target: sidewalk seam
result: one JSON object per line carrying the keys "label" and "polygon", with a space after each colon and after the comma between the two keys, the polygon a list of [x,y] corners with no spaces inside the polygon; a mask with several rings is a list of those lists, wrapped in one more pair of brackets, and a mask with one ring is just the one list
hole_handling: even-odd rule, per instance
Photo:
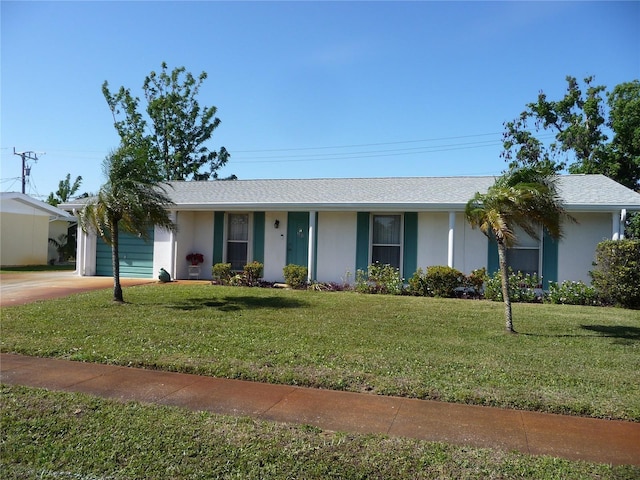
{"label": "sidewalk seam", "polygon": [[524,413],[520,410],[518,416],[519,416],[523,432],[526,446],[526,453],[531,454],[531,450],[529,441],[528,434],[524,418]]}

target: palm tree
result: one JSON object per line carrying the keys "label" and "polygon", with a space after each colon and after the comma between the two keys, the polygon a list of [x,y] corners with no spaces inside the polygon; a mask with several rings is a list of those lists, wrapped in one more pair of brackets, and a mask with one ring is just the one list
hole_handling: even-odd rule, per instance
{"label": "palm tree", "polygon": [[114,301],[124,302],[123,295],[120,283],[119,254],[119,232],[126,231],[148,240],[150,227],[157,226],[175,232],[176,227],[170,218],[167,209],[172,203],[161,184],[161,178],[154,163],[148,160],[148,149],[122,146],[105,158],[103,169],[107,179],[100,189],[98,194],[86,203],[79,215],[79,222],[84,231],[91,228],[112,248],[112,260],[114,283]]}
{"label": "palm tree", "polygon": [[465,215],[467,220],[473,228],[478,227],[487,237],[495,239],[498,245],[499,265],[505,309],[506,331],[510,333],[516,333],[513,327],[511,303],[508,287],[508,275],[506,255],[507,250],[518,242],[513,228],[518,225],[530,236],[539,240],[539,229],[541,225],[553,239],[561,239],[561,217],[567,216],[557,191],[557,175],[549,170],[529,165],[509,170],[496,180],[486,193],[478,193],[466,204]]}

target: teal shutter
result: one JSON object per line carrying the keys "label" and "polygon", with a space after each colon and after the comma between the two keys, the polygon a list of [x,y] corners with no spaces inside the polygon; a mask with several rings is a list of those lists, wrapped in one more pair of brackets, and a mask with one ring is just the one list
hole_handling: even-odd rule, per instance
{"label": "teal shutter", "polygon": [[558,282],[558,242],[548,235],[546,229],[543,234],[542,249],[543,256],[542,263],[543,289],[547,290],[549,287],[549,282]]}
{"label": "teal shutter", "polygon": [[405,212],[404,217],[404,235],[403,258],[403,270],[402,275],[406,278],[412,275],[417,269],[418,228],[418,216],[417,212]]}
{"label": "teal shutter", "polygon": [[214,216],[214,234],[213,257],[213,264],[222,263],[223,261],[224,233],[224,212],[215,211]]}
{"label": "teal shutter", "polygon": [[362,270],[366,272],[368,270],[369,256],[369,240],[370,214],[367,212],[357,212],[356,253],[356,270]]}
{"label": "teal shutter", "polygon": [[254,212],[253,217],[253,260],[264,264],[265,227],[265,212]]}
{"label": "teal shutter", "polygon": [[499,270],[499,261],[497,243],[492,235],[488,237],[487,248],[487,274],[492,275]]}

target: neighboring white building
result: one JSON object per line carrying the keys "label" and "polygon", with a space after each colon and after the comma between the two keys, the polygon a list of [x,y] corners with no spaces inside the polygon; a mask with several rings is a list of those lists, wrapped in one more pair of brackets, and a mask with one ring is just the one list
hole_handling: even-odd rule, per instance
{"label": "neighboring white building", "polygon": [[57,252],[49,243],[49,238],[58,239],[60,235],[66,234],[70,223],[75,223],[76,219],[65,211],[35,199],[25,194],[14,192],[2,192],[0,208],[0,265],[5,266],[42,265],[46,264],[51,260],[57,260]]}
{"label": "neighboring white building", "polygon": [[[126,236],[120,247],[122,276],[156,277],[161,267],[178,279],[189,279],[188,253],[196,252],[205,255],[199,278],[211,278],[211,265],[230,261],[236,269],[254,260],[264,263],[264,279],[270,281],[283,281],[282,268],[289,263],[308,266],[311,279],[321,282],[354,282],[356,272],[377,261],[398,266],[406,279],[418,269],[434,265],[449,265],[465,273],[485,266],[490,272],[497,270],[497,248],[481,232],[470,227],[463,216],[466,203],[477,191],[484,192],[494,183],[495,177],[445,177],[267,180],[189,182],[170,182],[167,192],[174,202],[171,214],[178,227],[177,234],[155,229],[152,242],[148,244],[133,236]],[[557,243],[542,234],[540,242],[521,234],[519,246],[509,251],[513,269],[539,273],[547,281],[581,280],[588,283],[596,246],[601,240],[622,238],[625,212],[640,209],[640,195],[602,175],[565,175],[560,178],[559,191],[566,209],[577,222],[564,222],[564,238]],[[78,240],[78,268],[81,275],[111,275],[110,250],[92,235],[83,234]],[[63,205],[66,209],[81,208],[82,203]]]}

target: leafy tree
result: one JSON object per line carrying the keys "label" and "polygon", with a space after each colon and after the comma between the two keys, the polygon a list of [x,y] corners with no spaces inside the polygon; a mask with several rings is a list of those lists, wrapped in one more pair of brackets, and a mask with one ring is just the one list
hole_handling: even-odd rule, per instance
{"label": "leafy tree", "polygon": [[96,197],[92,198],[83,208],[79,215],[79,222],[84,231],[92,228],[112,249],[112,260],[114,283],[114,301],[124,302],[120,281],[119,256],[119,233],[124,231],[139,235],[146,240],[149,236],[149,229],[156,225],[175,232],[176,227],[169,217],[167,207],[172,203],[161,184],[161,177],[153,162],[148,161],[148,151],[143,148],[122,146],[107,156],[103,165],[106,181],[101,187]]}
{"label": "leafy tree", "polygon": [[614,133],[613,141],[607,146],[608,162],[612,170],[608,176],[615,179],[624,185],[640,192],[640,80],[619,84],[606,96],[610,110],[608,125]]}
{"label": "leafy tree", "polygon": [[[502,154],[510,168],[526,165],[537,165],[542,168],[555,172],[567,169],[571,173],[601,173],[632,189],[640,190],[640,83],[636,80],[618,85],[607,96],[606,105],[604,100],[605,86],[593,86],[594,77],[584,78],[584,89],[574,77],[567,76],[567,90],[563,98],[557,101],[549,100],[544,92],[539,93],[537,101],[527,104],[525,109],[515,120],[506,123],[503,138],[504,150]],[[546,144],[544,134],[553,134],[553,140]],[[613,135],[613,139],[608,143],[607,127]]]}
{"label": "leafy tree", "polygon": [[72,184],[70,178],[70,174],[67,174],[65,179],[60,181],[58,189],[55,193],[50,193],[46,201],[49,204],[53,206],[57,206],[61,203],[64,203],[71,199],[72,196],[77,192],[80,187],[82,181],[82,177],[78,176]]}
{"label": "leafy tree", "polygon": [[487,237],[496,239],[498,249],[503,298],[505,306],[505,327],[507,332],[514,333],[510,294],[508,286],[509,278],[506,255],[507,249],[518,243],[514,230],[515,226],[519,226],[532,237],[539,239],[538,229],[542,225],[553,239],[561,238],[561,217],[566,214],[559,197],[556,186],[557,176],[546,169],[542,169],[535,166],[528,165],[511,169],[496,180],[485,194],[479,192],[466,204],[465,215],[467,220],[473,228],[478,227]]}
{"label": "leafy tree", "polygon": [[[210,151],[205,144],[212,136],[214,131],[220,124],[219,118],[215,117],[217,110],[215,106],[201,108],[197,99],[200,87],[208,75],[204,71],[196,78],[183,67],[178,67],[169,72],[167,64],[163,62],[159,73],[152,71],[144,80],[143,89],[147,105],[145,110],[150,122],[150,134],[147,130],[147,121],[139,110],[140,99],[132,96],[130,90],[122,87],[115,93],[110,92],[107,81],[103,82],[102,91],[114,118],[114,125],[124,145],[136,145],[149,149],[149,158],[158,163],[159,172],[164,180],[205,180],[218,178],[217,171],[227,163],[230,156],[224,146],[218,151]],[[235,175],[228,178],[235,179]]]}

